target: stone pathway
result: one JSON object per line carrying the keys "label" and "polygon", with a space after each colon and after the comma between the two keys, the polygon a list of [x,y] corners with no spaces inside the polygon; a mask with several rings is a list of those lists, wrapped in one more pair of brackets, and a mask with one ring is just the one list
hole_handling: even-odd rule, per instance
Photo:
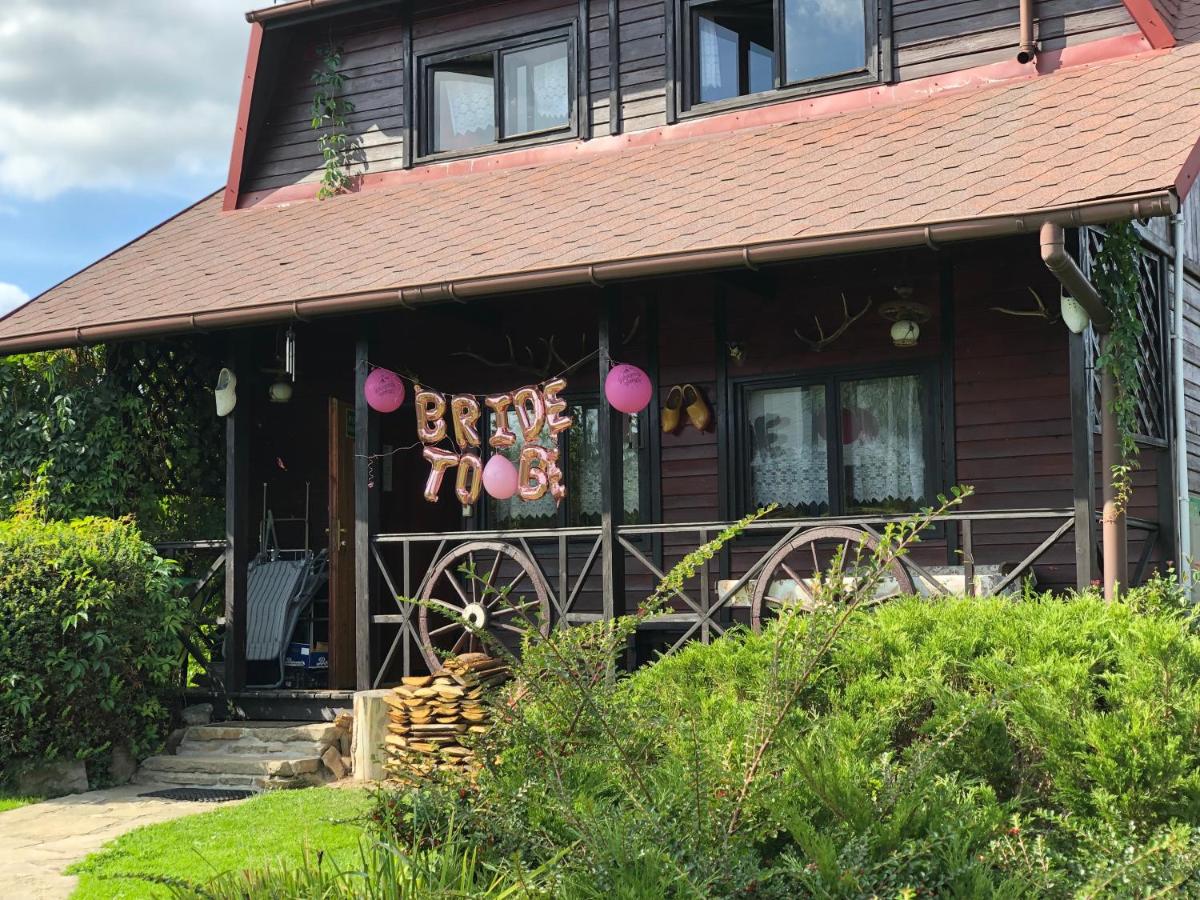
{"label": "stone pathway", "polygon": [[0,813],[0,885],[4,885],[4,896],[32,900],[55,900],[68,897],[75,888],[78,878],[61,874],[68,866],[95,851],[104,844],[137,827],[212,810],[217,805],[138,797],[142,793],[158,789],[152,785],[129,785],[123,787],[68,796]]}

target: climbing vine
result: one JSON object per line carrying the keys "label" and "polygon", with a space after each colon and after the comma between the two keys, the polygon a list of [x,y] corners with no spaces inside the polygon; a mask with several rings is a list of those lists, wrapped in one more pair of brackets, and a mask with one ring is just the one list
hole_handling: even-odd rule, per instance
{"label": "climbing vine", "polygon": [[1113,373],[1116,389],[1112,409],[1120,436],[1120,460],[1111,467],[1118,511],[1126,510],[1132,493],[1132,473],[1137,469],[1139,448],[1136,439],[1139,429],[1137,402],[1140,379],[1138,367],[1139,343],[1145,328],[1138,311],[1140,240],[1132,221],[1110,224],[1092,266],[1092,280],[1112,317],[1112,326],[1096,365]]}
{"label": "climbing vine", "polygon": [[318,63],[311,78],[316,88],[312,103],[311,128],[319,132],[318,143],[323,159],[323,172],[317,199],[325,199],[341,193],[350,188],[351,180],[349,170],[353,145],[345,130],[347,115],[354,111],[354,104],[340,95],[346,79],[341,72],[342,50],[331,43],[318,48]]}

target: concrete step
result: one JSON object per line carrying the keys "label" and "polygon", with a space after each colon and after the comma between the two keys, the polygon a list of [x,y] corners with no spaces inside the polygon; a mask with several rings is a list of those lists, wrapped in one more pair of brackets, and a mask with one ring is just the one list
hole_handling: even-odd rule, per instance
{"label": "concrete step", "polygon": [[322,765],[321,760],[315,756],[289,759],[270,756],[254,756],[234,754],[216,754],[212,755],[183,755],[151,757],[143,762],[141,770],[149,774],[166,773],[184,773],[210,775],[288,777],[320,773]]}

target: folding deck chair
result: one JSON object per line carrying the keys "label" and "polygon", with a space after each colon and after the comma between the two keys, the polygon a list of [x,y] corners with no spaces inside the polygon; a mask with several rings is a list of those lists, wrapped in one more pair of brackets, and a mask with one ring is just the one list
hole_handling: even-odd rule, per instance
{"label": "folding deck chair", "polygon": [[252,561],[248,569],[246,657],[248,662],[273,662],[277,664],[279,676],[275,682],[247,685],[256,688],[279,688],[285,679],[285,659],[288,645],[300,615],[313,600],[317,592],[328,580],[327,553],[323,550],[317,554],[306,551],[277,551],[267,554],[261,554]]}

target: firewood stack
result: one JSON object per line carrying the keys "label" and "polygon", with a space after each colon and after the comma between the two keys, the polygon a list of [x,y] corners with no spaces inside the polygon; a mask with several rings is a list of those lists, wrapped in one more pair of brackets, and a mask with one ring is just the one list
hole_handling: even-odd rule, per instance
{"label": "firewood stack", "polygon": [[468,653],[448,659],[441,670],[432,675],[406,677],[385,699],[390,708],[385,767],[393,777],[404,779],[427,774],[435,770],[464,770],[473,767],[473,750],[462,742],[463,736],[487,733],[490,715],[483,701],[484,692],[509,680],[510,671],[504,662],[481,653]]}

